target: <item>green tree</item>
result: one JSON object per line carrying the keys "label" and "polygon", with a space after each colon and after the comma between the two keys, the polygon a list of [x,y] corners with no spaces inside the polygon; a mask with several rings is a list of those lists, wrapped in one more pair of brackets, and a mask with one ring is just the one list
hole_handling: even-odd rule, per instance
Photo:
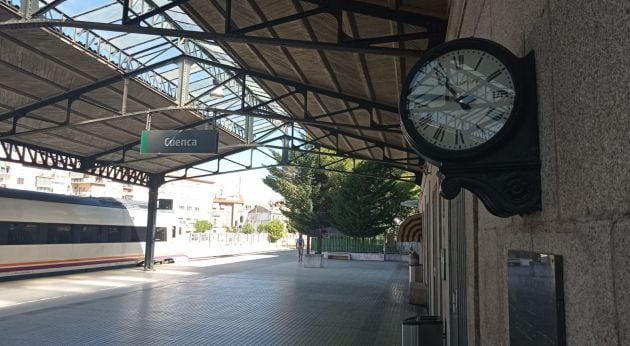
{"label": "green tree", "polygon": [[267,232],[270,242],[274,242],[283,237],[287,235],[287,233],[285,230],[285,224],[279,220],[272,220],[272,221],[259,225],[259,229],[263,229],[263,231]]}
{"label": "green tree", "polygon": [[252,234],[254,232],[254,228],[253,227],[250,223],[247,223],[243,225],[242,229],[242,233],[247,234]]}
{"label": "green tree", "polygon": [[262,181],[285,199],[286,209],[281,212],[289,219],[293,228],[302,233],[309,235],[314,235],[317,229],[330,226],[330,217],[329,212],[332,206],[332,192],[335,188],[336,178],[339,173],[324,170],[319,167],[325,167],[329,169],[340,169],[347,164],[335,157],[323,155],[290,152],[289,158],[293,166],[273,167],[269,168],[269,175]]}
{"label": "green tree", "polygon": [[266,232],[266,225],[264,222],[263,224],[259,224],[256,228],[256,232],[258,233],[262,233]]}
{"label": "green tree", "polygon": [[195,232],[198,233],[203,233],[210,229],[211,229],[212,225],[209,221],[205,220],[197,220],[194,224]]}
{"label": "green tree", "polygon": [[346,175],[340,178],[339,184],[332,197],[333,205],[331,212],[333,223],[338,230],[347,235],[357,237],[369,237],[384,233],[395,225],[395,218],[403,218],[410,214],[410,209],[400,205],[400,203],[417,195],[417,188],[415,184],[388,179],[374,177],[400,176],[403,171],[371,161],[365,161],[360,163],[354,171],[355,174]]}

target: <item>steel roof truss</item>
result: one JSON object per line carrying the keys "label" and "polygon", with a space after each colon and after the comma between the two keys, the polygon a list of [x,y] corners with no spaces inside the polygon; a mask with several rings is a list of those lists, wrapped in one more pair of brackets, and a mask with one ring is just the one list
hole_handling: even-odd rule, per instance
{"label": "steel roof truss", "polygon": [[305,49],[311,49],[327,51],[335,51],[392,56],[421,56],[425,50],[382,47],[378,46],[360,46],[338,42],[325,42],[252,36],[230,33],[222,33],[153,27],[124,25],[108,23],[85,21],[73,21],[50,19],[40,20],[10,21],[0,23],[0,30],[11,30],[37,28],[56,28],[63,27],[80,28],[86,30],[96,30],[163,36],[177,37],[231,43],[240,43],[291,47]]}
{"label": "steel roof truss", "polygon": [[99,176],[125,183],[147,186],[150,174],[124,167],[114,166],[103,166],[84,157],[40,147],[39,146],[14,142],[9,140],[0,140],[0,159],[4,161],[8,161],[20,163],[27,166],[32,166],[40,168],[51,168],[69,171],[81,172]]}
{"label": "steel roof truss", "polygon": [[168,10],[172,8],[180,5],[187,2],[189,0],[173,0],[169,3],[160,7],[158,7],[148,12],[141,14],[136,17],[129,19],[129,0],[124,0],[123,9],[123,24],[130,25],[138,25],[142,21],[151,17],[158,14],[161,14]]}

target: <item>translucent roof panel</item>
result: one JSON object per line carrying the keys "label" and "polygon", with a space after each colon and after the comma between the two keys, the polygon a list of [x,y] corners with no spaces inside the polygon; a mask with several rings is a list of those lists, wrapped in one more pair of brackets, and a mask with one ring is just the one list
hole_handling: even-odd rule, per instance
{"label": "translucent roof panel", "polygon": [[[112,32],[62,27],[57,29],[58,33],[86,47],[99,57],[123,71],[129,71],[161,62],[176,57],[186,55],[235,67],[241,67],[221,47],[211,40],[198,40],[129,33]],[[189,83],[187,100],[199,109],[198,116],[206,116],[205,107],[212,107],[238,110],[242,105],[254,107],[268,101],[272,98],[256,81],[248,77],[245,82],[245,99],[242,103],[243,82],[231,71],[198,63],[190,63]],[[76,20],[115,24],[122,24],[123,1],[101,0],[67,0],[48,11],[43,15],[51,19]],[[180,7],[176,6],[144,20],[139,25],[169,29],[203,31]],[[173,63],[142,74],[136,78],[142,79],[153,87],[174,99],[179,83],[180,67]],[[132,19],[165,5],[169,5],[170,0],[130,0],[129,18]],[[262,120],[254,121],[254,136],[277,126],[278,120]],[[282,106],[275,101],[259,107],[261,111],[289,116]],[[224,120],[230,123],[230,129],[235,124],[241,127],[246,127],[247,116],[231,115]],[[52,2],[52,0],[40,1],[40,8]],[[19,6],[20,0],[10,1]]]}

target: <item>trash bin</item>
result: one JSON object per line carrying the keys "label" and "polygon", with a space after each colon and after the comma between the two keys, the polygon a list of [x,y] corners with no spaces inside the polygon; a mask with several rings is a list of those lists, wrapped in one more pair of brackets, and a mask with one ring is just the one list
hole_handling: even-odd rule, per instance
{"label": "trash bin", "polygon": [[425,346],[443,346],[442,335],[442,322],[438,316],[422,316],[418,317],[412,317],[404,319],[402,323],[402,346],[414,346],[418,345]]}
{"label": "trash bin", "polygon": [[419,256],[416,251],[412,251],[409,256],[409,281],[412,282],[417,282],[422,281],[421,278],[419,259]]}

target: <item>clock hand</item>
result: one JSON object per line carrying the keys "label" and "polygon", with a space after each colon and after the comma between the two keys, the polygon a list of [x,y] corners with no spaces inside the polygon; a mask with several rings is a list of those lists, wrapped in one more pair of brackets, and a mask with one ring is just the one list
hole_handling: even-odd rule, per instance
{"label": "clock hand", "polygon": [[455,97],[455,100],[460,106],[463,110],[470,110],[471,108],[468,104],[473,101],[468,102],[462,102],[462,100],[466,99],[468,96],[463,95],[461,96],[456,92],[450,84],[449,82],[449,78],[445,76],[445,86],[448,91]]}
{"label": "clock hand", "polygon": [[[460,109],[454,106],[453,103],[450,102],[443,105],[435,107],[431,107],[427,105],[418,105],[414,107],[409,107],[409,111],[430,112],[456,111]],[[486,109],[495,108],[505,107],[511,105],[507,102],[481,103],[468,104],[456,102],[461,108],[462,104],[472,110]]]}
{"label": "clock hand", "polygon": [[461,101],[473,96],[467,96],[465,95],[457,97],[457,95],[452,88],[446,87],[453,93],[456,98],[451,97],[447,95],[433,94],[424,94],[419,97],[413,97],[415,98],[407,97],[411,101],[416,102],[424,97],[433,97],[425,104],[419,106],[421,107],[425,107],[429,104],[438,99],[443,98],[447,102],[452,100],[456,102],[463,110],[470,110],[471,106],[468,103],[472,102],[474,99],[467,102],[463,102]]}
{"label": "clock hand", "polygon": [[454,97],[458,97],[458,93],[453,89],[449,82],[449,80],[447,77],[445,80],[445,86],[446,88]]}
{"label": "clock hand", "polygon": [[461,95],[463,96],[459,96],[456,100],[456,102],[458,102],[462,108],[462,109],[469,110],[471,109],[470,103],[476,100],[476,97],[472,95]]}

